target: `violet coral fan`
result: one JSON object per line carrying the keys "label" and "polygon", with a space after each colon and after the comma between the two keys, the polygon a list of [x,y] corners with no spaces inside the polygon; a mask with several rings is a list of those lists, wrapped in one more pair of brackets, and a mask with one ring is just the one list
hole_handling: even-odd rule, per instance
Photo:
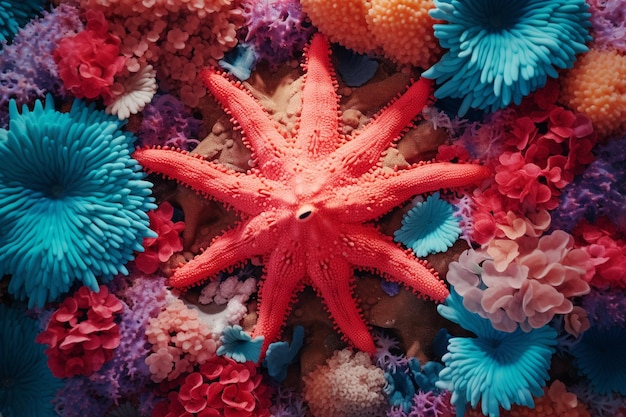
{"label": "violet coral fan", "polygon": [[45,352],[48,357],[48,365],[54,375],[61,378],[70,377],[77,375],[87,376],[98,370],[113,357],[113,352],[120,344],[120,328],[114,320],[116,315],[122,311],[123,305],[114,295],[110,294],[106,286],[102,286],[95,292],[84,286],[76,291],[72,297],[65,298],[58,309],[54,312],[44,332],[37,336],[37,342],[49,345]]}
{"label": "violet coral fan", "polygon": [[143,180],[145,176],[137,162],[130,157],[134,136],[121,130],[120,121],[77,100],[67,114],[55,111],[52,97],[48,96],[44,105],[38,100],[31,112],[25,105],[20,114],[14,101],[10,105],[10,126],[8,131],[0,129],[0,206],[0,276],[12,275],[8,291],[20,299],[29,299],[29,306],[42,306],[70,289],[78,281],[94,290],[98,289],[97,276],[105,283],[118,273],[128,274],[124,265],[133,258],[133,251],[141,251],[143,238],[153,234],[148,228],[147,211],[155,207],[150,196],[151,183]]}
{"label": "violet coral fan", "polygon": [[195,415],[205,417],[270,417],[269,408],[271,404],[270,397],[272,392],[271,388],[262,382],[262,375],[252,362],[238,363],[229,358],[215,356],[200,366],[198,371],[188,374],[177,392],[169,393],[168,416],[190,416]]}
{"label": "violet coral fan", "polygon": [[38,13],[42,10],[46,0],[5,0],[0,3],[0,50],[3,43],[10,40],[14,34]]}
{"label": "violet coral fan", "polygon": [[387,404],[383,391],[385,381],[384,372],[380,369],[371,364],[370,356],[363,352],[352,353],[349,349],[337,351],[326,363],[307,375],[303,377],[304,385],[303,395],[313,415],[318,416],[349,417],[378,417],[384,414]]}
{"label": "violet coral fan", "polygon": [[556,342],[557,332],[550,327],[546,326],[526,332],[518,329],[511,333],[499,331],[493,328],[490,321],[463,308],[463,298],[453,290],[444,304],[438,306],[438,311],[442,316],[475,334],[475,338],[454,337],[449,340],[448,352],[442,357],[445,367],[439,374],[440,381],[436,383],[437,387],[451,391],[452,395],[451,402],[457,407],[457,414],[462,416],[467,403],[474,409],[480,402],[482,412],[485,416],[500,417],[500,407],[508,410],[514,404],[531,407],[535,404],[532,398],[543,394],[543,387],[549,378],[548,371]]}
{"label": "violet coral fan", "polygon": [[575,60],[575,55],[588,50],[585,43],[591,40],[588,29],[591,24],[589,20],[588,6],[584,0],[516,0],[505,2],[498,0],[433,0],[436,8],[430,12],[432,17],[446,22],[435,25],[435,35],[439,40],[442,47],[448,49],[439,62],[424,73],[424,77],[435,79],[440,86],[434,93],[437,98],[451,97],[464,99],[458,113],[463,116],[471,107],[492,111],[505,107],[511,103],[520,104],[522,97],[545,85],[548,77],[558,78],[557,69],[571,68]]}
{"label": "violet coral fan", "polygon": [[452,262],[446,278],[463,298],[463,304],[468,310],[488,319],[496,329],[512,333],[519,326],[525,331],[543,327],[557,314],[565,314],[571,312],[574,306],[570,298],[588,293],[590,288],[586,279],[593,270],[590,258],[584,250],[574,248],[574,240],[572,236],[562,231],[555,231],[551,234],[538,238],[522,237],[514,241],[502,239],[495,240],[487,249],[474,250],[470,249],[462,253],[458,262]]}
{"label": "violet coral fan", "polygon": [[561,79],[561,100],[569,107],[586,114],[592,120],[595,130],[602,136],[608,136],[622,133],[626,131],[626,83],[626,56],[613,50],[604,50],[593,48],[580,58],[572,70],[568,71]]}
{"label": "violet coral fan", "polygon": [[46,357],[43,351],[44,347],[35,343],[35,339],[39,331],[39,325],[37,321],[26,316],[23,311],[0,304],[0,413],[5,417],[52,417],[56,416],[50,403],[56,390],[61,387],[61,381],[55,378],[46,364]]}
{"label": "violet coral fan", "polygon": [[188,372],[192,372],[194,365],[204,363],[214,356],[217,348],[217,343],[212,337],[210,328],[199,320],[198,311],[188,308],[179,298],[170,303],[156,318],[151,318],[145,332],[148,341],[152,346],[152,351],[145,360],[150,369],[153,381],[160,382],[167,379],[171,381]]}

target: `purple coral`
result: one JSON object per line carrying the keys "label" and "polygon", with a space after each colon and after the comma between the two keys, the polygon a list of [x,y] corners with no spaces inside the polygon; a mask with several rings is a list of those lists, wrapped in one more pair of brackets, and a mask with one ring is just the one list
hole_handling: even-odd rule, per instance
{"label": "purple coral", "polygon": [[14,98],[19,106],[45,96],[47,91],[60,96],[65,96],[65,90],[57,72],[57,68],[53,58],[52,53],[60,39],[82,30],[83,25],[79,18],[79,9],[64,3],[50,12],[44,12],[43,17],[32,20],[16,34],[11,44],[4,46],[0,63],[0,85],[2,89],[0,96],[0,127],[6,127],[8,121],[7,116],[9,99]]}
{"label": "purple coral", "polygon": [[582,298],[582,306],[587,312],[589,320],[596,326],[603,328],[615,325],[626,326],[626,294],[621,290],[615,289],[611,291],[594,290],[589,294]]}
{"label": "purple coral", "polygon": [[622,0],[589,0],[593,33],[594,42],[599,46],[611,49],[616,49],[624,53],[626,52],[626,3]]}
{"label": "purple coral", "polygon": [[143,119],[140,127],[137,133],[139,143],[145,146],[164,145],[172,146],[187,150],[193,149],[199,142],[194,138],[198,136],[200,125],[199,120],[195,119],[183,103],[174,96],[169,94],[164,94],[154,98],[151,103],[146,106],[143,112]]}
{"label": "purple coral", "polygon": [[600,216],[606,216],[617,225],[626,230],[626,217],[622,216],[626,209],[626,137],[619,139],[612,140],[597,149],[596,154],[596,160],[590,164],[581,176],[564,188],[558,208],[552,212],[552,228],[571,231],[579,221],[585,218],[593,224]]}
{"label": "purple coral", "polygon": [[243,0],[244,12],[243,14],[248,32],[245,41],[254,47],[256,54],[260,60],[266,60],[273,68],[293,57],[297,51],[301,51],[315,30],[306,17],[298,0]]}

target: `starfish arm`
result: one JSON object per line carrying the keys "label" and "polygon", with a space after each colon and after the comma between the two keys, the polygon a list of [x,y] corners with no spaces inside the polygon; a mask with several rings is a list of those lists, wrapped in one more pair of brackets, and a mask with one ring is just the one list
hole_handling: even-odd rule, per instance
{"label": "starfish arm", "polygon": [[338,254],[326,258],[322,258],[316,262],[309,262],[307,272],[315,289],[323,300],[326,307],[338,330],[358,349],[371,354],[375,353],[375,345],[371,335],[363,319],[360,311],[357,307],[353,292],[353,285],[354,281],[352,268],[347,260],[342,255]]}
{"label": "starfish arm", "polygon": [[250,215],[256,215],[274,203],[273,196],[276,191],[285,191],[285,186],[277,182],[252,174],[245,174],[236,172],[213,162],[207,161],[201,157],[174,149],[153,149],[137,149],[132,156],[149,172],[156,172],[167,178],[172,178],[198,192],[216,199]]}
{"label": "starfish arm", "polygon": [[267,266],[267,271],[259,290],[259,302],[258,319],[252,335],[253,337],[264,336],[262,355],[264,355],[269,344],[277,340],[297,293],[303,288],[302,280],[305,274],[305,257],[303,249],[298,243],[288,239],[280,239],[277,248],[271,253]]}
{"label": "starfish arm", "polygon": [[330,62],[328,41],[320,34],[315,34],[307,51],[307,60],[302,95],[307,100],[303,100],[299,121],[299,130],[296,145],[306,153],[312,159],[325,156],[336,150],[339,145],[336,140],[339,136],[338,98],[336,93],[337,85],[333,68]]}
{"label": "starfish arm", "polygon": [[371,121],[363,130],[357,132],[355,137],[344,144],[333,154],[339,166],[344,168],[340,170],[342,175],[349,175],[353,177],[358,177],[380,163],[382,154],[394,141],[398,139],[405,129],[426,104],[432,92],[432,81],[422,77],[418,82],[411,85],[409,89]]}
{"label": "starfish arm", "polygon": [[403,170],[377,175],[369,174],[362,177],[360,183],[338,188],[328,202],[327,207],[331,216],[336,216],[338,221],[353,223],[376,219],[415,195],[433,191],[444,188],[456,188],[476,183],[493,175],[489,168],[474,164],[457,164],[445,162],[438,162],[419,165]]}
{"label": "starfish arm", "polygon": [[258,166],[266,175],[270,176],[274,173],[279,174],[284,165],[288,143],[279,130],[276,124],[258,102],[249,92],[244,90],[241,86],[230,81],[221,74],[211,69],[205,69],[199,75],[214,97],[242,128],[246,146],[252,150],[254,159]]}
{"label": "starfish arm", "polygon": [[354,266],[378,271],[393,280],[403,284],[425,297],[441,302],[448,296],[449,292],[444,282],[440,280],[434,270],[428,268],[410,252],[403,250],[394,243],[390,237],[384,235],[372,226],[354,225],[343,225],[344,256]]}
{"label": "starfish arm", "polygon": [[266,212],[243,222],[235,228],[215,238],[205,251],[177,269],[168,281],[170,285],[177,288],[187,288],[201,284],[221,271],[255,256],[268,254],[278,243],[278,220],[274,213]]}

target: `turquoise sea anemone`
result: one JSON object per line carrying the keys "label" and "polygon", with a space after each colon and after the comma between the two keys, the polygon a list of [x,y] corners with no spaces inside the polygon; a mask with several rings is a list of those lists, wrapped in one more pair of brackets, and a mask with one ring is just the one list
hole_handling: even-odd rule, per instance
{"label": "turquoise sea anemone", "polygon": [[424,257],[429,254],[447,251],[455,242],[461,234],[460,219],[454,216],[452,205],[440,198],[440,193],[436,192],[428,197],[424,202],[419,202],[410,210],[406,214],[402,220],[402,226],[394,234],[394,239],[412,249],[417,257]]}
{"label": "turquoise sea anemone", "polygon": [[436,98],[450,97],[463,99],[458,114],[464,115],[470,107],[493,111],[507,106],[512,102],[519,104],[522,98],[531,92],[545,85],[548,76],[555,78],[559,75],[555,69],[572,68],[576,54],[589,50],[584,44],[592,40],[588,32],[591,25],[588,6],[584,0],[434,0],[435,8],[430,11],[431,17],[447,22],[434,25],[435,33],[442,47],[448,49],[440,61],[424,73],[424,77],[435,79],[440,86],[435,93]]}
{"label": "turquoise sea anemone", "polygon": [[[15,33],[29,21],[34,18],[37,13],[41,11],[47,0],[4,0],[0,2],[0,43],[11,39]],[[0,44],[0,49],[3,47]]]}
{"label": "turquoise sea anemone", "polygon": [[47,365],[47,358],[44,352],[45,346],[36,343],[35,339],[39,331],[39,327],[36,320],[26,317],[23,311],[0,304],[0,414],[4,417],[37,417],[56,416],[51,401],[54,397],[56,390],[62,386],[61,381],[52,375]]}
{"label": "turquoise sea anemone", "polygon": [[476,338],[453,337],[449,340],[448,351],[442,358],[445,365],[435,386],[452,392],[451,403],[455,405],[459,416],[463,416],[467,402],[474,408],[481,402],[481,411],[485,416],[498,417],[500,407],[509,410],[512,404],[534,407],[534,397],[543,395],[543,387],[549,378],[548,371],[556,342],[557,333],[553,328],[546,326],[527,333],[518,328],[515,332],[509,333],[495,330],[489,320],[466,310],[463,305],[463,298],[453,290],[444,304],[438,306],[438,312],[443,316],[475,334]]}
{"label": "turquoise sea anemone", "polygon": [[29,299],[29,306],[42,306],[67,291],[77,281],[97,291],[99,287],[96,277],[106,282],[119,273],[128,274],[124,265],[134,257],[133,251],[141,251],[144,237],[156,237],[149,229],[147,211],[156,208],[150,195],[151,183],[143,180],[145,176],[137,162],[131,158],[134,136],[119,129],[123,125],[118,119],[76,100],[69,113],[55,111],[52,97],[48,96],[44,105],[38,100],[31,112],[25,105],[20,114],[14,101],[9,104],[10,130],[0,129],[0,249],[0,276],[12,275],[8,291],[20,299]]}

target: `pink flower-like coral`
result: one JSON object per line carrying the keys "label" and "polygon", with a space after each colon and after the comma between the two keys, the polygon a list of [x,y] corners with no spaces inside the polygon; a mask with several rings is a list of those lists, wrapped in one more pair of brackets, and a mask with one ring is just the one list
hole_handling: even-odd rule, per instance
{"label": "pink flower-like coral", "polygon": [[108,32],[108,23],[105,19],[103,14],[89,9],[86,13],[87,23],[86,29],[73,36],[67,37],[60,40],[54,54],[54,58],[57,64],[60,76],[66,89],[70,91],[75,97],[93,99],[102,98],[107,105],[114,97],[111,89],[115,75],[123,69],[126,58],[120,55],[120,38]]}
{"label": "pink flower-like coral", "polygon": [[574,307],[570,298],[588,293],[589,289],[588,280],[594,271],[590,256],[581,249],[574,248],[574,240],[572,236],[562,231],[557,231],[539,238],[522,237],[514,241],[508,241],[510,245],[500,245],[497,251],[493,247],[477,250],[469,250],[463,253],[457,262],[451,263],[447,279],[464,299],[464,306],[469,310],[491,320],[493,327],[502,331],[512,332],[519,326],[525,331],[544,326],[557,314],[566,314],[572,312]]}
{"label": "pink flower-like coral", "polygon": [[214,356],[201,366],[198,371],[193,372],[186,376],[178,392],[170,392],[167,414],[163,413],[164,417],[181,417],[185,416],[212,417],[269,417],[270,398],[272,391],[270,387],[262,383],[262,376],[252,362],[239,363],[229,358],[220,356]]}
{"label": "pink flower-like coral", "polygon": [[148,212],[148,216],[150,221],[150,229],[157,233],[157,238],[145,238],[143,242],[144,252],[138,254],[135,260],[135,264],[139,270],[147,274],[155,273],[161,264],[168,261],[173,254],[183,249],[182,239],[180,234],[184,229],[185,223],[181,221],[175,223],[171,220],[174,213],[174,207],[168,202],[163,202],[156,210]]}
{"label": "pink flower-like coral", "polygon": [[199,320],[198,311],[188,308],[181,299],[176,299],[165,308],[156,318],[152,318],[146,330],[148,341],[152,346],[152,352],[146,359],[146,364],[149,366],[153,381],[158,382],[165,380],[174,380],[184,373],[191,372],[195,364],[202,364],[208,361],[214,355],[217,348],[216,342],[211,335],[211,329]]}
{"label": "pink flower-like coral", "polygon": [[97,371],[108,361],[113,357],[113,351],[120,345],[120,331],[118,325],[114,320],[116,315],[122,311],[123,305],[114,295],[110,294],[106,286],[101,286],[99,292],[94,292],[84,285],[71,297],[67,297],[61,304],[58,310],[53,313],[45,331],[38,335],[37,342],[49,345],[45,352],[48,357],[48,365],[54,375],[61,378],[79,375],[87,376]]}

